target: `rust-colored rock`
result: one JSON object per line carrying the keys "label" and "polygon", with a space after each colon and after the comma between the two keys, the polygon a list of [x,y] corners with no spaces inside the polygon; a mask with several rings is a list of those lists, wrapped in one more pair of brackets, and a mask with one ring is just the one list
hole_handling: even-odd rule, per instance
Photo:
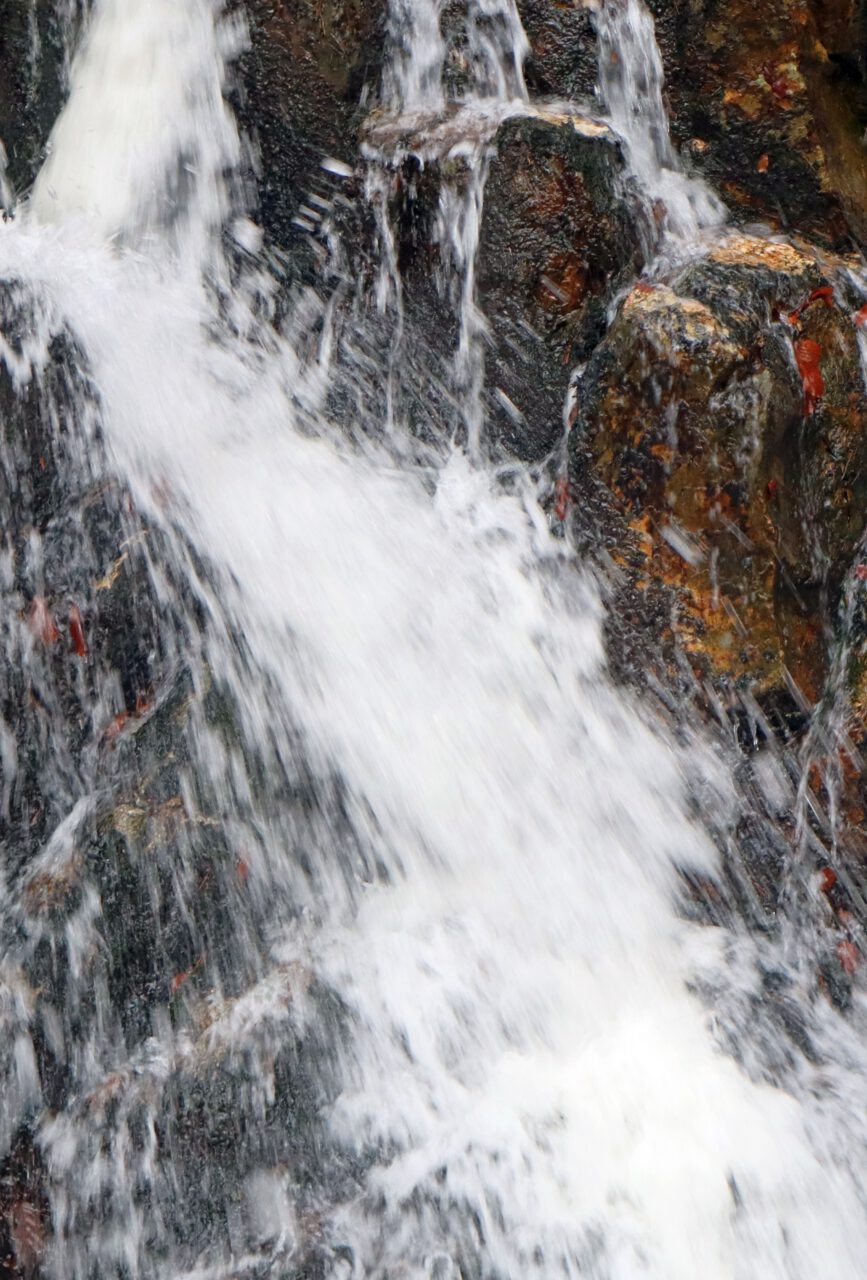
{"label": "rust-colored rock", "polygon": [[853,236],[862,241],[867,237],[867,150],[862,139],[867,121],[864,76],[865,16],[854,0],[769,0],[761,5],[739,0],[651,0],[663,53],[673,134],[694,166],[716,187],[740,221],[758,218],[842,246]]}
{"label": "rust-colored rock", "polygon": [[[614,554],[637,591],[670,590],[671,611],[665,621],[698,675],[750,689],[759,699],[783,694],[812,704],[820,695],[829,665],[826,633],[861,533],[867,501],[867,407],[850,304],[840,268],[795,247],[739,236],[722,243],[665,284],[637,284],[626,297],[609,332],[592,357],[581,390],[581,410],[573,451],[574,485],[597,480],[608,490],[629,533]],[[824,391],[814,404],[805,403],[804,375],[796,360],[795,343],[819,360]],[[836,281],[834,298],[827,298],[828,281]]]}
{"label": "rust-colored rock", "polygon": [[[840,249],[867,238],[867,149],[864,142],[867,110],[867,12],[857,0],[770,0],[759,6],[748,0],[647,0],[655,20],[666,76],[666,98],[673,137],[687,165],[703,175],[723,197],[737,222],[763,221],[777,228],[809,235]],[[560,0],[518,0],[531,49],[525,72],[531,93],[580,102],[593,96],[596,80],[597,45],[592,13],[595,4]]]}

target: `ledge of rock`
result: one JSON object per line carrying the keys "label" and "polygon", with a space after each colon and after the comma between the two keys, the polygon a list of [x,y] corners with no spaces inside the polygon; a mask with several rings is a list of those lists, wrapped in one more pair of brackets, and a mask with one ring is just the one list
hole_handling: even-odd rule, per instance
{"label": "ledge of rock", "polygon": [[[760,6],[741,0],[648,0],[655,19],[666,79],[665,92],[673,136],[687,164],[717,188],[738,222],[764,221],[776,228],[813,236],[840,250],[867,238],[867,149],[864,142],[867,107],[867,12],[857,0],[771,0]],[[532,93],[570,100],[590,99],[595,92],[597,47],[591,2],[569,4],[559,0],[518,0],[531,49],[525,72]]]}

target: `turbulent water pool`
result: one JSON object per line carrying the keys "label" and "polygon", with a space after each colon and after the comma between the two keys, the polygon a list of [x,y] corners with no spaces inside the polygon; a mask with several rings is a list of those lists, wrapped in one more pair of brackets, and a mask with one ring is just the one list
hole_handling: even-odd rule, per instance
{"label": "turbulent water pool", "polygon": [[[382,122],[362,161],[378,256],[368,284],[371,340],[356,364],[338,351],[342,325],[363,343],[365,316],[307,288],[280,298],[239,178],[245,150],[224,93],[246,29],[206,0],[96,0],[82,28],[70,11],[70,88],[34,189],[0,228],[3,451],[0,946],[0,1275],[82,1280],[260,1277],[592,1277],[598,1280],[852,1280],[867,1257],[867,1009],[857,983],[845,1015],[816,990],[818,897],[804,868],[792,866],[792,913],[769,930],[738,917],[696,922],[686,884],[721,879],[721,837],[748,803],[728,753],[708,729],[676,727],[610,677],[603,645],[605,587],[540,508],[541,476],[486,447],[485,330],[473,279],[492,122],[531,111],[522,70],[527,45],[513,0],[469,0],[466,29],[473,72],[452,118],[439,3],[393,0],[383,103],[429,164],[457,146],[470,176],[444,186],[438,215],[456,343],[442,415],[421,439],[401,419],[403,289],[380,191],[391,137]],[[648,205],[668,201],[659,252],[680,256],[725,220],[718,198],[684,174],[668,135],[652,21],[639,0],[601,5],[602,97]],[[318,195],[300,216],[340,262],[339,209],[348,166],[324,156]],[[385,388],[378,419],[347,391],[366,375]],[[795,802],[794,783],[775,763],[779,808]]]}

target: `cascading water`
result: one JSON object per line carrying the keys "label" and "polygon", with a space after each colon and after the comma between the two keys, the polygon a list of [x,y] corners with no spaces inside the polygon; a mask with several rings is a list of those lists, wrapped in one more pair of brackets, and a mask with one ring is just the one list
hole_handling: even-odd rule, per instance
{"label": "cascading water", "polygon": [[625,143],[629,166],[649,204],[652,221],[676,242],[693,243],[704,229],[719,227],[725,216],[724,206],[706,184],[685,174],[673,147],[663,97],[664,74],[652,16],[643,0],[602,0],[597,15],[600,93],[612,124]]}
{"label": "cascading water", "polygon": [[[857,991],[848,1022],[810,993],[814,959],[731,927],[698,928],[678,916],[679,871],[715,875],[718,855],[695,814],[725,829],[739,802],[711,745],[676,743],[608,679],[602,654],[598,593],[538,511],[529,481],[513,468],[507,485],[460,449],[441,446],[418,473],[374,430],[354,449],[327,414],[327,376],[261,320],[258,276],[233,284],[218,233],[239,211],[228,180],[240,148],[220,87],[238,28],[221,26],[208,0],[176,0],[133,12],[116,0],[98,0],[48,160],[26,211],[0,229],[2,277],[18,280],[18,318],[4,318],[3,361],[23,394],[37,399],[60,466],[77,466],[99,494],[119,484],[108,565],[83,541],[73,588],[98,600],[127,566],[140,566],[127,625],[141,617],[140,686],[121,692],[105,670],[64,738],[70,694],[52,665],[53,622],[40,545],[22,530],[24,577],[6,573],[9,657],[32,681],[34,733],[53,732],[63,787],[33,822],[31,863],[5,866],[1,1149],[24,1189],[7,1213],[17,1268],[31,1255],[56,1277],[435,1276],[849,1280],[867,1253],[864,1005]],[[423,41],[404,38],[394,74],[433,106],[433,8]],[[520,62],[487,37],[484,65],[497,53],[507,94],[515,92]],[[15,787],[15,743],[8,727],[0,739],[6,806]],[[53,389],[50,341],[66,332],[69,379]],[[39,476],[46,457],[5,460],[6,475]],[[469,14],[480,30],[513,10],[479,3]],[[70,605],[71,662],[87,648]]]}
{"label": "cascading water", "polygon": [[[388,193],[395,184],[407,181],[401,171],[408,161],[419,166],[457,164],[458,174],[441,180],[438,217],[432,234],[441,251],[439,289],[455,324],[455,348],[446,378],[460,411],[451,430],[462,434],[473,457],[481,454],[484,419],[483,392],[486,321],[476,302],[475,271],[487,173],[487,155],[496,125],[511,113],[525,111],[528,98],[522,67],[528,47],[514,0],[478,0],[468,6],[464,21],[446,35],[441,28],[443,17],[441,3],[398,3],[391,5],[391,29],[397,52],[385,69],[382,120],[369,137],[366,154],[368,160],[367,195],[375,200],[381,250],[379,306],[383,312],[393,299],[396,312],[394,340],[399,351],[403,334],[403,290],[388,213]],[[448,70],[452,60],[462,68],[457,77]]]}

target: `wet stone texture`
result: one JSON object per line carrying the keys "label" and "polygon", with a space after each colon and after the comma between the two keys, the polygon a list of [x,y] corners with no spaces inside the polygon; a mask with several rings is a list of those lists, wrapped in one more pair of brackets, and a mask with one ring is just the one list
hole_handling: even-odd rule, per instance
{"label": "wet stone texture", "polygon": [[[666,78],[666,98],[673,136],[687,165],[713,184],[740,223],[759,221],[816,238],[829,245],[847,248],[867,235],[867,151],[863,142],[867,116],[867,20],[861,0],[771,0],[758,6],[746,0],[648,0],[655,18]],[[553,0],[520,0],[519,7],[531,47],[526,72],[531,94],[582,101],[592,98],[596,82],[596,42],[591,5]]]}
{"label": "wet stone texture", "polygon": [[867,153],[863,139],[867,116],[867,96],[864,77],[867,36],[863,6],[856,0],[768,0],[760,5],[738,0],[651,0],[665,65],[667,95],[673,135],[689,162],[716,187],[739,221],[759,220],[844,248],[867,235]]}
{"label": "wet stone texture", "polygon": [[[424,442],[450,423],[459,439],[466,387],[455,394],[461,284],[442,219],[473,182],[456,144],[479,144],[488,158],[474,282],[486,376],[479,390],[491,447],[539,464],[562,442],[569,378],[577,376],[568,447],[573,524],[610,583],[609,629],[615,669],[643,686],[700,692],[748,722],[752,738],[804,741],[816,703],[845,704],[845,747],[815,752],[809,782],[819,807],[864,830],[867,741],[867,420],[852,249],[867,238],[867,192],[864,7],[855,0],[654,0],[674,135],[686,163],[717,186],[738,224],[761,222],[802,237],[785,245],[747,233],[721,238],[687,264],[643,280],[635,197],[624,177],[621,147],[604,126],[560,104],[590,99],[598,76],[591,9],[563,0],[519,0],[530,49],[525,75],[535,106],[481,136],[439,119],[445,142],[392,132],[377,110],[387,6],[384,0],[250,0],[250,46],[236,68],[232,93],[250,146],[265,237],[291,259],[288,275],[334,298],[338,323],[331,409],[348,428],[395,413]],[[195,601],[171,619],[155,592],[153,538],[101,458],[97,399],[69,335],[55,334],[45,370],[0,371],[2,670],[0,674],[0,817],[8,907],[0,924],[0,1084],[7,1100],[0,1140],[0,1279],[40,1275],[52,1218],[61,1251],[86,1238],[106,1260],[129,1217],[147,1204],[167,1206],[164,1219],[148,1218],[140,1245],[148,1261],[179,1272],[194,1264],[190,1240],[257,1258],[263,1273],[319,1275],[325,1253],[315,1188],[327,1183],[349,1198],[358,1169],[323,1148],[319,1117],[334,1095],[318,1036],[338,1040],[344,1011],[294,966],[272,968],[261,939],[297,909],[281,899],[262,814],[315,877],[317,812],[333,814],[340,803],[250,754],[229,695],[214,684],[198,642]],[[17,191],[31,184],[63,95],[63,54],[52,3],[0,0],[0,131]],[[793,835],[754,781],[757,812],[729,837],[730,890],[742,911],[773,917]],[[137,1204],[87,1197],[70,1180],[69,1150],[88,1167],[114,1145],[134,1163]],[[273,1169],[263,1196],[287,1196],[300,1212],[292,1266],[258,1221],[246,1178]],[[9,283],[2,292],[0,325],[17,359],[40,303]],[[843,991],[849,979],[848,892],[828,881],[829,913],[839,934],[826,981]],[[195,743],[245,768],[252,799],[209,789]],[[457,5],[450,4],[449,85],[467,85]],[[305,202],[314,189],[343,235],[339,263]],[[699,885],[696,906],[715,919],[719,886]],[[382,285],[382,228],[389,229],[393,279]],[[323,156],[345,161],[355,176],[322,175]],[[314,347],[323,313],[312,308],[305,340]],[[170,1062],[156,1061],[161,1041],[181,1046]],[[551,506],[555,521],[569,515],[564,489]],[[757,775],[767,762],[758,750],[743,765]],[[60,1273],[73,1274],[78,1258],[60,1253]]]}
{"label": "wet stone texture", "polygon": [[322,158],[332,156],[354,166],[357,157],[359,127],[377,95],[385,36],[387,0],[253,0],[245,6],[251,41],[236,70],[236,96],[240,122],[254,143],[254,165],[259,204],[258,215],[268,236],[282,247],[303,245],[303,236],[293,221],[310,188],[319,177]]}
{"label": "wet stone texture", "polygon": [[66,76],[64,31],[53,0],[0,0],[0,141],[5,149],[7,160],[6,177],[14,192],[21,196],[31,186],[43,157],[47,137],[64,101]]}
{"label": "wet stone texture", "polygon": [[517,6],[530,47],[529,55],[525,67],[525,79],[531,96],[561,100],[581,101],[592,99],[598,77],[597,58],[593,20],[590,8],[563,0],[518,0]]}
{"label": "wet stone texture", "polygon": [[[323,1035],[333,1036],[340,1011],[295,968],[274,966],[262,942],[278,918],[285,926],[295,910],[273,861],[263,854],[263,822],[273,821],[299,864],[315,843],[316,792],[312,781],[248,756],[249,791],[226,806],[197,750],[225,760],[242,751],[239,718],[230,698],[215,686],[201,654],[193,559],[185,583],[161,581],[170,557],[110,473],[99,430],[99,405],[81,353],[63,330],[48,337],[44,361],[29,357],[34,333],[51,333],[44,301],[14,281],[0,286],[0,327],[7,345],[0,381],[0,827],[3,907],[0,933],[0,1278],[85,1274],[98,1257],[102,1274],[118,1274],[132,1216],[141,1224],[139,1262],[184,1272],[207,1240],[216,1248],[258,1253],[269,1266],[280,1247],[244,1205],[243,1182],[250,1172],[273,1166],[301,1209],[325,1178],[314,1124],[332,1083],[310,1063],[323,1055],[317,1032],[305,1029],[301,1005],[315,1003]],[[313,1218],[290,1244],[307,1259],[320,1247]],[[79,1171],[101,1163],[106,1181],[85,1185]],[[251,791],[256,795],[257,826],[248,822]],[[240,1023],[235,1012],[258,989]],[[235,1206],[237,1221],[226,1226],[226,1205]],[[337,1169],[335,1187],[352,1171]]]}
{"label": "wet stone texture", "polygon": [[[573,484],[623,522],[621,534],[608,532],[609,549],[636,607],[654,598],[659,606],[658,635],[675,635],[696,676],[746,690],[770,706],[810,706],[819,698],[828,670],[830,644],[841,588],[862,532],[867,489],[864,385],[859,362],[857,326],[844,272],[792,246],[740,237],[724,241],[665,282],[637,283],[626,296],[605,339],[594,352],[579,387],[579,415],[572,437]],[[808,394],[818,366],[823,386],[815,403]],[[674,593],[662,606],[661,583]]]}
{"label": "wet stone texture", "polygon": [[640,262],[631,208],[620,190],[622,159],[619,144],[605,128],[583,117],[543,113],[509,121],[497,134],[486,187],[476,278],[479,302],[490,331],[491,342],[486,361],[486,377],[491,400],[491,431],[512,451],[525,458],[540,458],[553,448],[562,434],[562,417],[570,369],[586,359],[606,329],[605,308],[619,286],[636,272]]}
{"label": "wet stone texture", "polygon": [[[349,364],[355,396],[375,381],[382,350],[391,350],[389,369],[397,370],[398,411],[416,437],[431,441],[449,422],[457,439],[465,438],[464,412],[477,393],[485,421],[485,438],[489,446],[537,462],[563,439],[563,408],[573,365],[585,359],[605,331],[605,307],[640,265],[634,201],[623,171],[621,146],[606,127],[587,117],[561,111],[530,108],[492,128],[484,119],[459,113],[433,118],[426,128],[376,112],[371,116],[364,137],[375,183],[368,202],[388,231],[381,251],[394,265],[384,306],[375,300],[383,279],[375,257],[361,254],[358,273],[362,285],[354,297],[359,326],[350,330],[353,352],[370,351],[366,362]],[[462,333],[467,245],[461,228],[475,193],[479,201],[478,245],[474,257],[472,334]],[[477,149],[487,178],[482,189],[473,189],[474,174],[460,150],[469,142]],[[472,368],[461,369],[462,340],[484,371],[475,386]],[[376,422],[388,412],[383,396],[364,403]],[[400,339],[393,329],[396,292],[400,298]],[[356,215],[362,207],[353,183],[343,189],[354,194]]]}

